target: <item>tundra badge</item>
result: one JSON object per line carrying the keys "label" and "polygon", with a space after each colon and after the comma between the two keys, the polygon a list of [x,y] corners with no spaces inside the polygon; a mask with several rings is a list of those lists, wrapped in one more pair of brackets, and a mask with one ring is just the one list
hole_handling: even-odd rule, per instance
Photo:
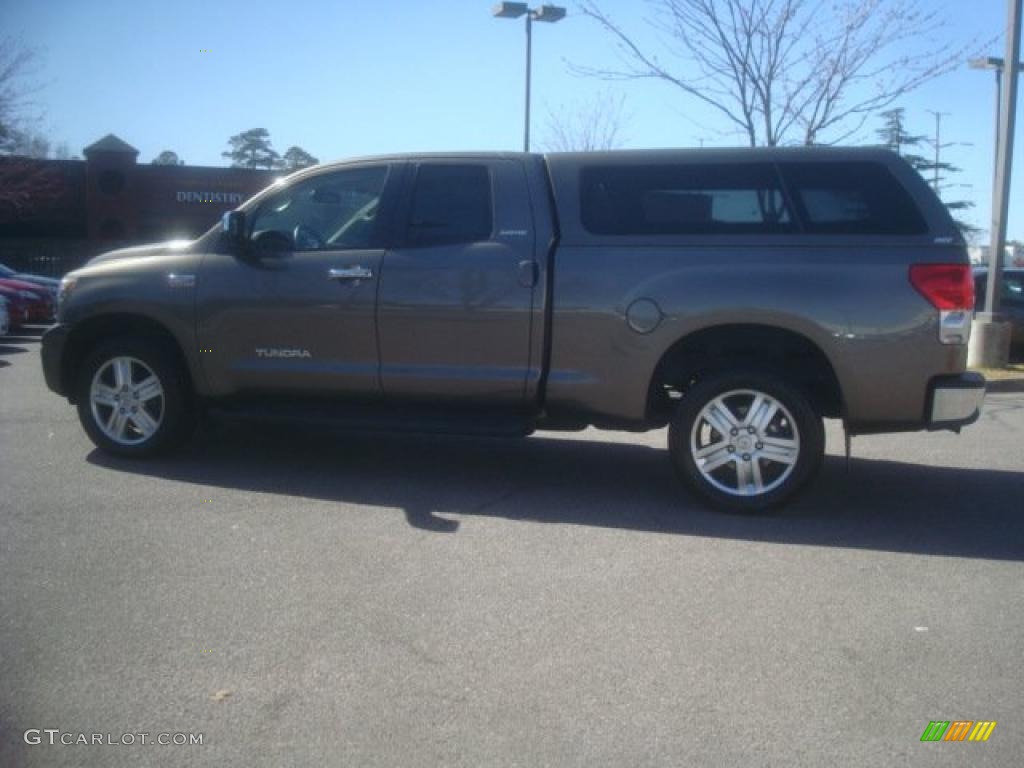
{"label": "tundra badge", "polygon": [[256,356],[260,358],[313,358],[309,350],[293,348],[256,348]]}

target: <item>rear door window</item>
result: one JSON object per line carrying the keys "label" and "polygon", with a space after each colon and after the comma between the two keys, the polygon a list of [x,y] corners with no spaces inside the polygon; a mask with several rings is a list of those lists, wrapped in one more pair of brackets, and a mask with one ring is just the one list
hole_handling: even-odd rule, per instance
{"label": "rear door window", "polygon": [[584,168],[581,172],[581,208],[584,227],[592,233],[605,235],[752,234],[788,232],[793,230],[793,216],[787,205],[774,167],[769,163],[753,164],[705,164],[642,166],[609,166]]}
{"label": "rear door window", "polygon": [[780,167],[806,232],[812,234],[893,235],[918,235],[927,233],[927,224],[913,200],[900,183],[883,164],[868,162],[805,162],[801,163],[782,163]]}
{"label": "rear door window", "polygon": [[493,227],[491,181],[489,167],[479,164],[423,164],[418,169],[415,182],[406,242],[413,247],[422,247],[473,242],[490,239]]}

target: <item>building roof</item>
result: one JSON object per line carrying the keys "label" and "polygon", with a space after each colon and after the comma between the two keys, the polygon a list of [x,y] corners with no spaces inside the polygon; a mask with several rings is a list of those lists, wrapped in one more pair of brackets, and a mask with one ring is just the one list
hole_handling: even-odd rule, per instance
{"label": "building roof", "polygon": [[83,154],[87,157],[94,153],[120,153],[138,155],[139,151],[112,133],[107,135],[83,149]]}

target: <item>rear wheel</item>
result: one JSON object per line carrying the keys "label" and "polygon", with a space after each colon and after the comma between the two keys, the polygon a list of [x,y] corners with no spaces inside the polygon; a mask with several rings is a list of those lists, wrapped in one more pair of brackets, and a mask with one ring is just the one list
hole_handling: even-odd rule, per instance
{"label": "rear wheel", "polygon": [[822,421],[803,392],[774,376],[758,373],[733,372],[710,376],[687,391],[670,424],[669,444],[672,461],[685,484],[696,494],[716,507],[725,511],[756,513],[780,506],[794,497],[818,471],[824,452],[824,434]]}
{"label": "rear wheel", "polygon": [[158,342],[134,338],[125,338],[102,343],[86,360],[79,373],[76,393],[79,417],[88,435],[99,448],[116,455],[134,457],[150,456],[176,447],[190,434],[194,425],[193,415],[188,405],[185,377],[175,357]]}

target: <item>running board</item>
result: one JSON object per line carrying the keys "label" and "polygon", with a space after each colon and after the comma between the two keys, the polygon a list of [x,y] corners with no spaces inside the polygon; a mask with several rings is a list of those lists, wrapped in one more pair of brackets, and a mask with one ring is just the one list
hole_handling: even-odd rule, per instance
{"label": "running board", "polygon": [[372,431],[506,437],[525,437],[534,431],[533,420],[521,413],[469,406],[367,403],[321,403],[280,402],[275,399],[262,402],[227,403],[221,402],[208,404],[206,410],[210,415],[227,420],[252,421],[338,428],[357,431]]}

